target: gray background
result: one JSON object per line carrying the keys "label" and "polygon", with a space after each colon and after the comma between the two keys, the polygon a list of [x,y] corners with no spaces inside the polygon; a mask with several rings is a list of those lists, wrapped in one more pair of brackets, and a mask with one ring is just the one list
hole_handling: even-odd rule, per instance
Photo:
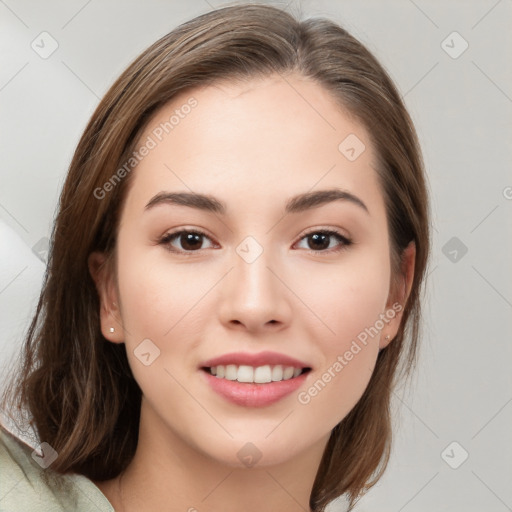
{"label": "gray background", "polygon": [[[392,75],[406,102],[421,139],[432,195],[433,250],[425,306],[425,323],[420,365],[412,386],[395,392],[395,445],[387,473],[357,506],[357,512],[512,511],[512,440],[510,434],[512,419],[511,324],[512,300],[511,257],[512,197],[511,146],[512,75],[510,67],[512,0],[451,1],[397,0],[393,1],[315,1],[268,2],[304,16],[315,15],[334,19],[367,45]],[[73,151],[90,115],[112,82],[141,51],[181,22],[225,4],[215,1],[46,1],[0,0],[0,102],[1,106],[0,257],[0,360],[4,374],[11,358],[17,352],[36,303],[43,273],[45,237],[49,236],[58,197]],[[50,55],[45,55],[54,43],[59,47]],[[341,502],[329,510],[344,510]]]}

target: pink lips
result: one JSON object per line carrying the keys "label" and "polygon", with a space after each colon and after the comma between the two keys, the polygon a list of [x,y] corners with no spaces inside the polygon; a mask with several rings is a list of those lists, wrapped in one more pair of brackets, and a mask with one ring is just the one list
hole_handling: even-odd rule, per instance
{"label": "pink lips", "polygon": [[202,371],[203,377],[215,392],[230,402],[237,405],[249,407],[262,407],[270,405],[289,395],[295,391],[304,383],[310,372],[304,373],[297,377],[282,381],[277,381],[263,384],[249,383],[241,383],[237,381],[232,381],[214,376],[205,371]]}
{"label": "pink lips", "polygon": [[275,352],[267,351],[254,354],[239,352],[226,354],[206,361],[201,364],[200,367],[211,367],[221,365],[235,364],[236,365],[246,365],[255,367],[267,365],[275,365],[292,366],[298,368],[310,368],[310,366],[306,363],[286,355]]}
{"label": "pink lips", "polygon": [[[209,385],[211,389],[228,401],[237,405],[249,407],[262,407],[270,405],[282,399],[297,390],[306,380],[310,372],[305,372],[298,376],[287,380],[264,383],[243,383],[213,376],[207,371],[201,371],[203,377]],[[311,368],[307,363],[285,355],[269,351],[265,351],[257,354],[252,354],[239,352],[226,354],[206,361],[200,365],[200,369],[210,368],[216,366],[233,364],[238,365],[246,365],[255,367],[268,365],[272,366],[281,365],[285,367],[290,366],[297,368]]]}

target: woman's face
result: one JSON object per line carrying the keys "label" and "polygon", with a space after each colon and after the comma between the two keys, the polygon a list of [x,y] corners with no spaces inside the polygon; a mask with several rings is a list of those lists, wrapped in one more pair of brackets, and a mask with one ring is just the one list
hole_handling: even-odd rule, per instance
{"label": "woman's face", "polygon": [[[390,293],[390,252],[384,200],[376,178],[374,149],[364,128],[344,113],[320,86],[297,76],[274,76],[240,85],[219,84],[183,93],[156,114],[139,140],[139,160],[122,211],[117,243],[117,286],[111,286],[103,297],[102,328],[105,337],[114,342],[124,342],[133,374],[143,392],[142,427],[161,439],[173,439],[204,455],[230,465],[248,465],[244,455],[261,456],[258,465],[281,463],[328,439],[331,429],[347,415],[363,394],[374,369],[378,352],[398,330],[401,307]],[[277,364],[281,355],[295,359],[299,368],[311,368],[305,374],[280,383],[244,383],[207,374],[208,361],[232,353],[256,355],[272,351],[258,360],[230,359],[248,368],[229,367],[229,377],[248,381],[255,373],[264,380],[281,376]],[[328,189],[334,193],[315,196]]]}

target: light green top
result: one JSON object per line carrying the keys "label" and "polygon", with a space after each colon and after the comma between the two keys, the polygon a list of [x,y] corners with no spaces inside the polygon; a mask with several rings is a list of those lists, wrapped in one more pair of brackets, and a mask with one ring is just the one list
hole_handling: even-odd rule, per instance
{"label": "light green top", "polygon": [[0,426],[0,512],[115,512],[111,504],[95,484],[89,479],[82,475],[75,474],[61,475],[51,470],[51,464],[52,450],[43,445],[43,452],[47,449],[43,458],[38,457],[38,452]]}

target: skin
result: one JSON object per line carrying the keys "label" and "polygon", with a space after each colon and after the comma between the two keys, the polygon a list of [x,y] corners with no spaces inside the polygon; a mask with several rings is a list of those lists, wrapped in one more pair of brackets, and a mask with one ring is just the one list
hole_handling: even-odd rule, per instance
{"label": "skin", "polygon": [[[138,164],[123,208],[117,245],[117,273],[99,269],[105,255],[93,252],[88,262],[101,299],[101,326],[104,337],[114,343],[125,343],[132,372],[143,392],[139,441],[134,459],[122,476],[120,493],[119,477],[107,482],[95,482],[117,510],[222,511],[309,511],[309,496],[330,432],[353,408],[365,390],[374,369],[379,348],[384,348],[398,331],[402,314],[398,314],[364,347],[307,405],[298,402],[298,393],[311,387],[350,347],[354,339],[397,302],[404,304],[412,283],[415,252],[413,243],[406,250],[401,284],[396,291],[391,288],[390,249],[384,202],[374,167],[375,156],[366,130],[337,106],[332,97],[317,84],[294,74],[285,79],[275,75],[241,84],[218,84],[183,93],[157,112],[139,141],[143,140],[193,95],[199,104]],[[198,366],[207,359],[234,351],[258,352],[272,350],[298,358],[313,368],[301,389],[264,409],[233,405],[209,389]],[[364,202],[369,212],[348,201],[335,201],[301,213],[284,215],[284,203],[292,195],[334,187],[349,191]],[[145,205],[160,191],[198,192],[212,195],[228,204],[225,217],[185,206],[163,204],[145,211]],[[206,232],[192,251],[182,236],[167,244],[182,254],[171,252],[157,240],[178,228]],[[332,252],[342,245],[335,237],[328,238],[324,250],[304,235],[334,228],[354,242],[339,252]],[[337,148],[351,132],[364,142],[366,150],[352,163]],[[264,251],[253,263],[247,263],[235,250],[248,235],[253,236]],[[136,347],[147,337],[160,349],[160,355],[147,367],[133,354]],[[249,469],[236,455],[250,441],[263,454],[257,464]]]}

